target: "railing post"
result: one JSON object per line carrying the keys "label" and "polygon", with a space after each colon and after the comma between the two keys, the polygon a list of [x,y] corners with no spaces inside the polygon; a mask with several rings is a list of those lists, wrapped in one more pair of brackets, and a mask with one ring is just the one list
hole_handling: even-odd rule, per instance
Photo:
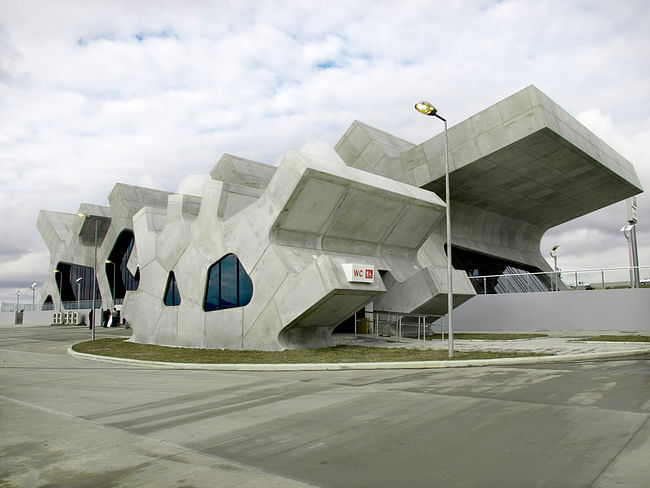
{"label": "railing post", "polygon": [[529,276],[530,278],[530,273],[527,273],[526,276],[526,284],[527,292],[530,293],[530,283]]}

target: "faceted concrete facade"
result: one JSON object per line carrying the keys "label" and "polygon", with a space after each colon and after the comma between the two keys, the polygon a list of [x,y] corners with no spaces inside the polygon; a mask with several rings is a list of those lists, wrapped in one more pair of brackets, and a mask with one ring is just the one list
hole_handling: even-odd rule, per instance
{"label": "faceted concrete facade", "polygon": [[[371,283],[349,282],[345,276],[342,264],[361,262],[378,270],[388,270],[402,282],[424,270],[415,255],[444,213],[444,204],[431,192],[312,156],[290,151],[277,168],[228,156],[220,160],[206,186],[198,215],[183,214],[183,195],[170,196],[165,217],[154,209],[144,208],[133,217],[141,279],[139,290],[129,295],[123,311],[133,324],[135,341],[201,347],[276,349],[327,343],[331,330],[378,295],[386,293],[386,286],[378,274]],[[252,299],[247,306],[209,312],[204,312],[205,280],[210,266],[228,253],[236,254],[254,284]],[[165,306],[161,300],[170,270],[175,273],[181,300],[178,307]]]}
{"label": "faceted concrete facade", "polygon": [[[48,296],[52,297],[55,303],[61,301],[58,286],[59,276],[53,272],[60,263],[76,264],[92,268],[94,264],[95,236],[95,224],[97,224],[97,281],[104,308],[113,307],[112,295],[107,273],[103,272],[105,262],[108,258],[119,235],[124,229],[132,229],[132,216],[145,205],[165,210],[169,193],[151,189],[126,185],[117,183],[108,197],[110,207],[85,204],[80,205],[78,214],[71,214],[40,210],[37,223],[37,227],[49,249],[50,255],[50,268],[39,294],[41,304]],[[87,215],[86,219],[78,215]],[[198,197],[191,197],[198,201]]]}
{"label": "faceted concrete facade", "polygon": [[[205,186],[203,198],[154,191],[118,184],[109,197],[110,208],[83,206],[79,210],[90,218],[42,211],[37,225],[49,247],[53,265],[62,261],[92,266],[95,220],[100,231],[99,262],[103,263],[121,230],[133,229],[136,244],[127,265],[133,274],[139,269],[139,289],[126,293],[122,314],[134,328],[133,341],[192,347],[271,350],[326,345],[334,328],[371,301],[376,310],[446,314],[446,270],[444,200],[444,133],[417,145],[355,121],[335,147],[346,165],[290,150],[277,167],[226,155],[219,160]],[[538,249],[542,234],[551,227],[640,192],[642,187],[632,166],[532,85],[449,129],[452,226],[453,246],[544,270],[550,270]],[[207,309],[208,277],[213,265],[232,253],[252,282],[252,295],[246,304],[218,310]],[[476,294],[464,271],[454,270],[454,302],[457,306]],[[103,297],[111,297],[103,266],[98,267],[98,278]],[[179,300],[171,305],[165,298],[172,275]],[[365,280],[350,278],[354,265],[370,271]],[[43,293],[58,296],[54,276],[50,276]]]}

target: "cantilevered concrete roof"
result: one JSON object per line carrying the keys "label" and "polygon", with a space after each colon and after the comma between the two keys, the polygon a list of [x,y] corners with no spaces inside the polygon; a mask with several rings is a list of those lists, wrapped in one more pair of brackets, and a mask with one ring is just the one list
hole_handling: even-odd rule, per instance
{"label": "cantilevered concrete roof", "polygon": [[[632,165],[534,86],[530,86],[449,129],[451,199],[491,212],[545,228],[549,228],[641,192],[641,184]],[[409,143],[356,121],[335,147],[347,164],[396,178],[432,191],[444,199],[444,133],[405,150],[397,157],[395,147],[406,147]]]}

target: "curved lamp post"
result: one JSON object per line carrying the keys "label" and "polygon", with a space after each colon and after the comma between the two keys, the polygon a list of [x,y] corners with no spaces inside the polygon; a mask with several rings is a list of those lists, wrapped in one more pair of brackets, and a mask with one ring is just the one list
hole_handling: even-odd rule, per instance
{"label": "curved lamp post", "polygon": [[52,270],[55,274],[58,273],[59,275],[59,313],[61,313],[62,301],[62,274],[60,270],[56,269]]}
{"label": "curved lamp post", "polygon": [[32,311],[35,311],[35,288],[37,285],[37,283],[35,281],[31,286],[33,296],[32,305]]}
{"label": "curved lamp post", "polygon": [[84,278],[80,277],[75,280],[77,285],[77,310],[81,309],[80,308],[80,283],[83,279]]}
{"label": "curved lamp post", "polygon": [[115,279],[116,267],[116,263],[106,258],[105,263],[106,264],[111,264],[113,269],[112,293],[113,307],[115,306],[116,297],[115,294]]}
{"label": "curved lamp post", "polygon": [[452,268],[451,224],[450,207],[450,194],[449,173],[447,123],[446,119],[439,115],[437,109],[430,103],[425,101],[421,101],[415,104],[415,109],[422,114],[440,119],[444,124],[445,146],[445,184],[446,224],[447,255],[448,315],[448,326],[449,358],[453,358],[454,351],[453,340],[453,301]]}
{"label": "curved lamp post", "polygon": [[[91,327],[92,333],[92,339],[94,342],[95,338],[96,310],[95,311],[96,300],[96,296],[97,280],[96,276],[97,260],[97,243],[98,221],[97,219],[94,219],[95,224],[94,231],[94,254],[93,275],[93,279],[91,285],[93,289],[92,298],[92,315],[93,315]],[[82,213],[77,213],[77,217],[78,216],[85,219],[89,217]]]}
{"label": "curved lamp post", "polygon": [[[557,244],[552,247],[550,251],[550,255],[554,260],[554,277],[555,287],[554,285],[555,290],[553,291],[558,291],[558,277],[557,256],[557,249],[560,247]],[[577,280],[576,282],[576,289],[577,287]]]}

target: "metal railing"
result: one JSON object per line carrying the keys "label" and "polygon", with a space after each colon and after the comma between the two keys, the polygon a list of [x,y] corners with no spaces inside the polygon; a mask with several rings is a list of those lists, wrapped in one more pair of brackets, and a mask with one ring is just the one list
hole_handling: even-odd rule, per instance
{"label": "metal railing", "polygon": [[425,342],[427,335],[431,336],[435,333],[439,333],[444,341],[446,327],[445,316],[438,315],[385,311],[380,311],[376,310],[371,312],[365,312],[366,317],[357,317],[355,313],[355,335],[369,335],[377,338],[382,337],[400,341],[405,337],[414,338]]}
{"label": "metal railing", "polygon": [[[31,303],[20,303],[19,308],[17,308],[17,303],[12,303],[2,302],[0,305],[0,312],[33,311],[59,311],[59,304],[55,303],[37,304],[33,306]],[[92,308],[93,300],[81,300],[77,301],[70,301],[62,302],[61,311],[78,310],[87,310]],[[109,301],[106,307],[111,307],[122,305],[124,299],[118,299],[114,301]],[[103,303],[101,299],[95,300],[95,309],[101,309]]]}
{"label": "metal railing", "polygon": [[[564,271],[501,274],[497,275],[468,276],[478,294],[520,293],[526,293],[544,291],[584,290],[622,288],[631,288],[633,284],[633,270],[638,269],[641,276],[641,287],[650,286],[650,266],[639,266],[635,267],[624,267],[583,269]],[[544,288],[539,286],[540,281],[548,285]]]}

